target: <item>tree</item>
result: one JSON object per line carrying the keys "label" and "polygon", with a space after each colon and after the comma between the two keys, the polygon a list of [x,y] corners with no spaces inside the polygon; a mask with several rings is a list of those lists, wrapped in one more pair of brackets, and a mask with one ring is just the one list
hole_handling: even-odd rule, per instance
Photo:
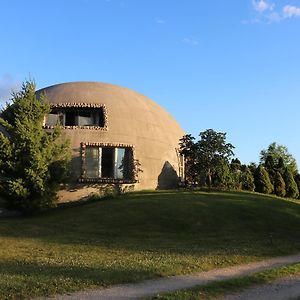
{"label": "tree", "polygon": [[205,131],[200,133],[200,139],[197,144],[197,150],[199,161],[198,160],[199,166],[200,171],[207,177],[209,189],[212,184],[212,177],[215,173],[218,167],[220,167],[224,162],[229,163],[229,160],[234,154],[232,150],[235,147],[231,144],[226,142],[226,133],[217,132],[212,129],[208,129]]}
{"label": "tree", "polygon": [[223,160],[224,161],[220,161],[220,163],[216,168],[214,175],[212,176],[212,180],[213,186],[221,188],[235,188],[235,184],[229,165],[227,161]]}
{"label": "tree", "polygon": [[296,182],[295,182],[293,174],[291,169],[287,167],[286,166],[285,172],[283,178],[285,182],[286,190],[286,197],[294,198],[298,198],[299,194],[299,191]]}
{"label": "tree", "polygon": [[278,165],[279,163],[279,159],[282,158],[284,166],[285,167],[289,167],[291,170],[293,174],[297,174],[297,164],[295,159],[288,151],[287,147],[283,146],[284,145],[279,145],[275,142],[274,142],[269,145],[267,149],[261,151],[260,154],[260,163],[267,167],[266,165],[268,162],[267,160],[270,155],[272,158],[272,164],[274,165]]}
{"label": "tree", "polygon": [[51,132],[47,132],[42,128],[44,117],[50,111],[50,107],[46,102],[45,95],[38,100],[35,95],[35,84],[31,80],[23,83],[21,91],[16,93],[12,94],[12,103],[7,105],[1,113],[0,123],[2,127],[0,134],[0,170],[1,182],[0,189],[5,198],[8,207],[20,210],[27,213],[42,209],[53,205],[55,201],[56,196],[60,183],[66,179],[68,171],[68,164],[70,157],[68,143],[61,140],[61,128],[57,127]]}
{"label": "tree", "polygon": [[[298,175],[294,176],[294,179],[297,185],[299,193],[300,195],[300,174],[296,174]],[[298,197],[299,199],[299,196]]]}
{"label": "tree", "polygon": [[254,191],[255,187],[253,174],[252,173],[248,167],[247,166],[243,168],[241,175],[241,179],[240,179],[242,187],[243,190]]}
{"label": "tree", "polygon": [[194,143],[195,138],[189,134],[188,134],[186,135],[185,135],[179,140],[180,154],[184,156],[185,164],[185,179],[189,184],[193,184],[197,181],[198,175],[197,160],[198,162],[197,153],[197,146],[195,142]]}
{"label": "tree", "polygon": [[284,197],[286,194],[286,186],[283,178],[280,172],[277,171],[274,178],[274,192],[277,196],[282,197]]}
{"label": "tree", "polygon": [[260,193],[271,194],[273,191],[273,186],[271,183],[268,173],[262,165],[259,165],[256,170],[254,175],[255,191]]}
{"label": "tree", "polygon": [[242,171],[243,167],[239,159],[236,158],[231,160],[230,167],[232,182],[232,186],[234,189],[241,190],[242,188]]}

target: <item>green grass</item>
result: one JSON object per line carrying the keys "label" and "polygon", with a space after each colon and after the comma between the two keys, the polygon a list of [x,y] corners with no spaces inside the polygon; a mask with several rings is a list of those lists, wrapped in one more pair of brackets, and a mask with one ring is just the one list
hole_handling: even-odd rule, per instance
{"label": "green grass", "polygon": [[232,293],[241,291],[244,289],[249,288],[256,285],[269,283],[277,279],[284,278],[292,277],[294,275],[300,275],[300,265],[299,263],[280,268],[273,269],[251,275],[233,279],[227,280],[221,282],[217,282],[210,284],[189,289],[181,290],[171,293],[167,293],[153,297],[147,299],[158,300],[183,300],[206,299],[214,299],[221,296]]}
{"label": "green grass", "polygon": [[[54,210],[35,217],[7,219],[0,219],[0,299],[25,299],[37,296],[44,296],[90,288],[103,287],[117,283],[134,282],[157,277],[203,271],[262,259],[266,257],[297,252],[300,248],[300,206],[297,202],[253,193],[223,192],[181,192],[151,192],[137,193],[80,206]],[[270,243],[270,232],[273,232],[273,244]]]}

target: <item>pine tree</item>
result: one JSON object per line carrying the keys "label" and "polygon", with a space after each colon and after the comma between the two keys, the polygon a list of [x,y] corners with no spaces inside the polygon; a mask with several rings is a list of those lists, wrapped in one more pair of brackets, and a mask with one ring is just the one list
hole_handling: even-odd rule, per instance
{"label": "pine tree", "polygon": [[273,185],[271,184],[269,176],[267,172],[263,166],[261,165],[259,165],[256,170],[255,172],[254,179],[255,187],[255,191],[260,193],[271,194],[273,191]]}
{"label": "pine tree", "polygon": [[282,197],[284,197],[286,194],[286,186],[283,178],[280,172],[277,171],[274,178],[274,192],[277,196]]}
{"label": "pine tree", "polygon": [[252,173],[248,167],[245,167],[242,171],[241,177],[241,181],[242,187],[243,190],[254,191],[255,187],[254,181],[254,177],[253,177]]}
{"label": "pine tree", "polygon": [[299,192],[298,200],[300,197],[300,174],[296,174],[296,176],[294,176],[294,179],[297,185]]}
{"label": "pine tree", "polygon": [[8,105],[1,113],[0,123],[3,127],[0,131],[0,190],[6,200],[8,207],[21,210],[26,213],[32,212],[53,205],[60,184],[66,177],[68,168],[69,156],[70,158],[68,143],[60,140],[61,128],[56,128],[51,132],[47,132],[42,128],[44,116],[50,112],[50,106],[47,104],[44,95],[38,100],[35,95],[35,85],[32,81],[28,81],[23,84],[21,91],[12,95],[12,103]]}
{"label": "pine tree", "polygon": [[283,178],[285,182],[286,188],[286,197],[294,198],[298,198],[299,194],[299,191],[296,183],[294,179],[292,170],[289,170],[291,169],[287,167],[285,170],[284,176]]}

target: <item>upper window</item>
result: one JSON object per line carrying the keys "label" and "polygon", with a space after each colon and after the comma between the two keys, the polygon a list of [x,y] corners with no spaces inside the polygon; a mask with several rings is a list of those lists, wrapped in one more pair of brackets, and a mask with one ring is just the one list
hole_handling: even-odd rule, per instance
{"label": "upper window", "polygon": [[73,107],[70,105],[66,106],[52,105],[50,113],[45,116],[44,127],[51,128],[57,125],[62,125],[62,126],[74,128],[74,127],[85,128],[91,127],[96,128],[107,128],[106,119],[106,112],[104,106],[98,106],[94,105],[93,107],[85,107],[88,105],[81,105],[79,108],[78,105]]}

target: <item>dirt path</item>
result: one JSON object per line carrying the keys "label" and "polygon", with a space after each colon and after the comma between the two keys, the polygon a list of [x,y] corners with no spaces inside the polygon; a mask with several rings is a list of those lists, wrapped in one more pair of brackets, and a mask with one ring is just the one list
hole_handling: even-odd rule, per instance
{"label": "dirt path", "polygon": [[277,280],[269,284],[259,285],[245,290],[239,293],[229,295],[219,298],[221,300],[253,300],[251,299],[260,300],[270,299],[275,300],[280,300],[295,299],[300,296],[300,275]]}
{"label": "dirt path", "polygon": [[[40,298],[38,299],[77,300],[81,299],[94,300],[98,299],[111,300],[139,299],[160,293],[173,291],[207,284],[216,281],[221,281],[262,271],[286,265],[300,262],[300,254],[288,256],[279,257],[249,264],[219,269],[188,275],[175,276],[158,279],[150,280],[135,284],[127,284],[117,285],[106,289],[92,290],[66,295],[58,295],[53,298]],[[268,299],[273,299],[272,297]]]}

